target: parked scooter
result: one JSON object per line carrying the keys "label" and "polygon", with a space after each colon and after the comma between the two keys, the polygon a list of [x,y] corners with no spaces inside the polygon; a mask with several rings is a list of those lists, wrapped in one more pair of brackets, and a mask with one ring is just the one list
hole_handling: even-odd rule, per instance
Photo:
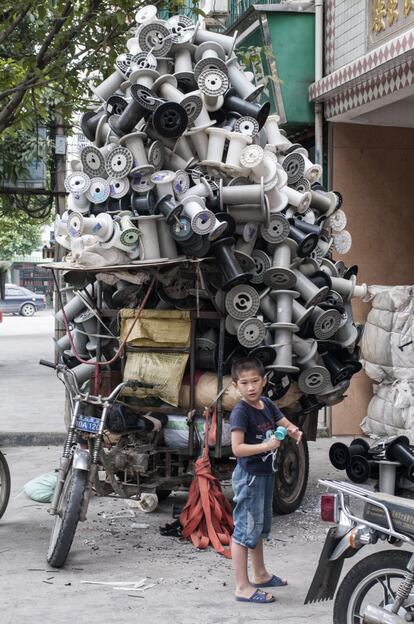
{"label": "parked scooter", "polygon": [[[404,544],[412,548],[414,544],[414,500],[402,498],[384,493],[375,493],[353,484],[320,479],[320,484],[336,490],[337,494],[324,494],[321,498],[321,516],[324,521],[336,523],[328,531],[317,569],[305,600],[307,603],[333,599],[339,580],[345,559],[353,556],[364,546],[382,541],[398,547]],[[344,577],[335,596],[333,624],[401,624],[414,621],[414,554],[407,550],[381,550],[358,561]]]}

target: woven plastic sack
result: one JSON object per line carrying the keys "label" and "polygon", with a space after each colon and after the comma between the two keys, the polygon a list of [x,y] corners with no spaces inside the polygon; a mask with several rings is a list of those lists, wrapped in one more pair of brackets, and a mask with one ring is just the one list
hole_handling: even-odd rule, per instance
{"label": "woven plastic sack", "polygon": [[37,502],[46,503],[51,502],[57,482],[57,472],[50,472],[41,475],[38,477],[31,480],[24,485],[24,490],[28,497]]}

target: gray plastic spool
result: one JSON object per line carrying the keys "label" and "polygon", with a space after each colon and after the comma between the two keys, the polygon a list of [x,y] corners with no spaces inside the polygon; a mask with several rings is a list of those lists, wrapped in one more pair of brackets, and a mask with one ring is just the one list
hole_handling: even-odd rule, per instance
{"label": "gray plastic spool", "polygon": [[173,259],[177,258],[178,254],[176,244],[171,234],[171,231],[164,218],[163,218],[156,221],[157,227],[158,238],[161,256]]}
{"label": "gray plastic spool", "polygon": [[[71,321],[85,308],[85,304],[79,295],[75,294],[73,298],[62,308],[66,316],[67,321]],[[61,309],[55,315],[56,320],[61,323],[64,324],[64,315]],[[90,284],[85,288],[86,292],[89,296],[93,296],[94,290],[94,284]],[[82,292],[82,296],[86,296],[84,292]]]}
{"label": "gray plastic spool", "polygon": [[335,334],[335,340],[340,343],[342,347],[347,349],[352,352],[358,336],[358,332],[354,324],[350,321],[344,324]]}
{"label": "gray plastic spool", "polygon": [[279,327],[277,323],[272,325],[274,343],[271,345],[276,351],[276,359],[274,363],[266,367],[267,369],[272,370],[278,373],[284,372],[289,373],[298,373],[300,369],[292,364],[292,329],[286,327],[283,323]]}
{"label": "gray plastic spool", "polygon": [[394,462],[383,460],[378,461],[379,471],[379,482],[378,486],[379,492],[394,495],[395,491],[397,468],[402,465],[398,462]]}
{"label": "gray plastic spool", "polygon": [[157,229],[157,221],[163,218],[161,215],[156,215],[152,216],[142,216],[137,218],[138,227],[141,232],[141,242],[142,250],[140,256],[140,260],[154,260],[161,259],[160,248]]}
{"label": "gray plastic spool", "polygon": [[264,273],[271,268],[271,259],[268,254],[261,250],[255,249],[257,250],[253,250],[252,257],[255,263],[254,273],[251,283],[255,284],[259,284],[263,283]]}
{"label": "gray plastic spool", "polygon": [[290,268],[295,247],[295,243],[289,239],[285,239],[287,240],[278,244],[275,248],[273,253],[272,266],[265,271],[263,275],[263,280],[266,285],[275,288],[284,288],[289,289],[294,287],[296,282],[296,276]]}
{"label": "gray plastic spool", "polygon": [[341,324],[341,315],[339,311],[335,309],[327,310],[323,310],[316,305],[311,315],[313,323],[313,328],[316,338],[323,340],[331,338],[338,330]]}
{"label": "gray plastic spool", "polygon": [[294,299],[298,298],[299,294],[295,291],[291,290],[271,290],[269,294],[272,299],[276,302],[276,321],[279,326],[283,324],[287,326],[292,326],[292,330],[297,330],[296,326],[292,322],[292,316],[293,312],[292,307],[292,303]]}
{"label": "gray plastic spool", "polygon": [[267,319],[273,323],[277,322],[277,313],[275,300],[269,295],[270,289],[271,288],[267,288],[260,296],[260,309],[263,314]]}
{"label": "gray plastic spool", "polygon": [[86,347],[89,351],[96,351],[98,343],[98,340],[96,335],[98,332],[98,321],[96,317],[92,311],[86,310],[76,317],[75,317],[74,321],[78,326],[78,331],[81,326],[83,332],[87,336],[88,340]]}
{"label": "gray plastic spool", "polygon": [[249,285],[242,284],[234,287],[227,293],[225,300],[225,306],[229,315],[238,320],[243,320],[255,316],[259,309],[260,305],[260,300],[256,289]]}
{"label": "gray plastic spool", "polygon": [[301,369],[301,373],[298,381],[299,387],[305,394],[317,394],[326,390],[330,386],[331,380],[329,372],[326,367],[318,365],[317,352],[317,343],[314,339],[306,340],[293,335],[293,348],[298,357],[296,361]]}
{"label": "gray plastic spool", "polygon": [[321,288],[319,288],[313,284],[311,280],[310,280],[299,271],[297,269],[293,269],[296,276],[296,288],[300,294],[306,308],[317,304],[325,300],[329,292],[329,287],[325,286]]}
{"label": "gray plastic spool", "polygon": [[309,308],[306,308],[297,301],[294,300],[292,305],[293,321],[300,327],[311,315],[314,309],[314,306],[310,306]]}
{"label": "gray plastic spool", "polygon": [[317,395],[320,401],[325,404],[331,406],[341,402],[344,394],[348,388],[350,384],[350,380],[346,380],[341,382],[335,386],[330,386],[328,390],[321,393]]}
{"label": "gray plastic spool", "polygon": [[260,345],[264,340],[266,332],[266,328],[264,324],[260,319],[254,317],[246,319],[239,324],[237,331],[238,342],[245,348],[251,349]]}
{"label": "gray plastic spool", "polygon": [[268,242],[268,243],[275,244],[281,243],[288,238],[290,225],[288,221],[283,214],[278,213],[270,215],[270,221],[268,225],[262,224],[260,229],[262,238]]}

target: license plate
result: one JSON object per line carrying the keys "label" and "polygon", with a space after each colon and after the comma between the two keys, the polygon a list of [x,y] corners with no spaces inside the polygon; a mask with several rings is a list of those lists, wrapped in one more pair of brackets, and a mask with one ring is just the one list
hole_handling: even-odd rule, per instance
{"label": "license plate", "polygon": [[78,416],[75,425],[76,429],[91,433],[97,433],[99,429],[101,421],[99,418],[88,416]]}

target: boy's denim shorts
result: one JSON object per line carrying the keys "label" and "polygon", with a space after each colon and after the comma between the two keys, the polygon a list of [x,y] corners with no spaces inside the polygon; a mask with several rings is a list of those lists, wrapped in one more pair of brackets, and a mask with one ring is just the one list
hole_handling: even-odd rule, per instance
{"label": "boy's denim shorts", "polygon": [[238,463],[232,475],[232,483],[234,495],[233,499],[236,504],[233,511],[234,524],[233,541],[242,546],[252,549],[258,544],[260,537],[267,538],[270,532],[272,520],[272,506],[274,482],[274,473],[266,475],[252,475],[245,471]]}

